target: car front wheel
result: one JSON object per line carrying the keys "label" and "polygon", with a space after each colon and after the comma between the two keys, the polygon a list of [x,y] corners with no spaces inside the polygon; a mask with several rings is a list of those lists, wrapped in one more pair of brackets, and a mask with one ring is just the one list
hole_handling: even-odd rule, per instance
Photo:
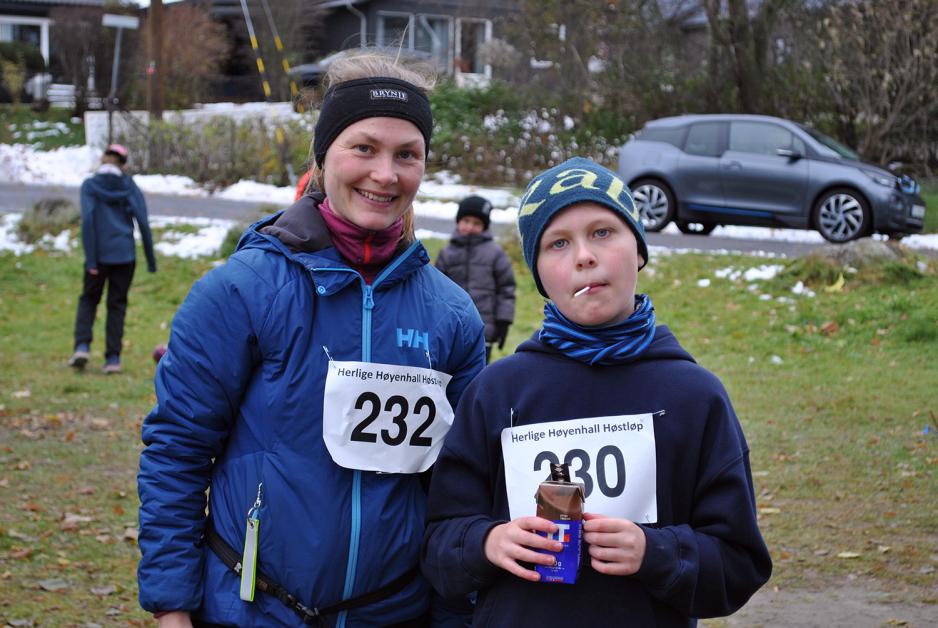
{"label": "car front wheel", "polygon": [[674,197],[667,185],[655,179],[641,179],[632,184],[631,188],[632,196],[639,211],[641,220],[646,231],[656,232],[661,230],[675,217],[676,205]]}
{"label": "car front wheel", "polygon": [[824,194],[816,203],[813,213],[815,227],[826,240],[837,243],[847,242],[866,235],[870,231],[871,219],[871,213],[865,200],[858,193],[848,189],[834,189]]}

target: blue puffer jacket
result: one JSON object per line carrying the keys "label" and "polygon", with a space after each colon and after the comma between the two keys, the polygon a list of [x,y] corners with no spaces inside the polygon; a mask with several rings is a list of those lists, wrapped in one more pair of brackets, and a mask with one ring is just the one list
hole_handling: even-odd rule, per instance
{"label": "blue puffer jacket", "polygon": [[[427,346],[406,341],[426,331],[433,368],[453,375],[446,394],[453,405],[484,363],[483,325],[468,296],[429,264],[429,257],[419,241],[397,255],[369,287],[340,257],[331,243],[313,198],[305,197],[284,213],[256,224],[244,235],[234,256],[195,284],[173,321],[171,341],[156,373],[157,404],[145,421],[138,483],[141,501],[139,543],[142,553],[138,571],[140,604],[149,611],[190,610],[207,622],[241,626],[302,626],[300,618],[278,601],[258,591],[253,604],[239,600],[239,579],[202,543],[206,488],[211,487],[209,509],[216,530],[239,554],[244,543],[247,514],[263,482],[257,567],[309,607],[323,607],[379,588],[417,565],[424,525],[426,498],[418,476],[354,471],[334,465],[322,439],[322,408],[328,353],[335,359],[427,367]],[[380,626],[420,616],[427,606],[429,588],[419,576],[401,592],[374,604],[327,618],[328,626]]]}

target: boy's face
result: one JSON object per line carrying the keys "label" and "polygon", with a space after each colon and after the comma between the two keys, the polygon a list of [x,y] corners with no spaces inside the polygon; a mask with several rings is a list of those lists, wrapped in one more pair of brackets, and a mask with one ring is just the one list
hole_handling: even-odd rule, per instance
{"label": "boy's face", "polygon": [[466,236],[469,235],[482,233],[484,230],[484,224],[482,220],[473,216],[464,216],[457,222],[457,229],[460,235]]}
{"label": "boy's face", "polygon": [[636,239],[629,226],[611,210],[594,202],[582,202],[564,209],[554,216],[543,233],[538,245],[537,270],[545,291],[561,312],[570,320],[583,326],[596,326],[622,322],[633,313],[638,270],[640,262]]}

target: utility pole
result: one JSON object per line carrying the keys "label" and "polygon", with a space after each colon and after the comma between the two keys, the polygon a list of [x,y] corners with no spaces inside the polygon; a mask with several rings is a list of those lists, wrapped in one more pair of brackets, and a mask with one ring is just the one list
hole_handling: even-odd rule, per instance
{"label": "utility pole", "polygon": [[261,0],[271,32],[274,37],[275,47],[280,57],[285,76],[289,80],[291,101],[294,101],[298,111],[302,114],[303,108],[302,103],[296,102],[299,92],[296,82],[290,74],[290,66],[285,52],[283,43],[269,5],[268,0]]}
{"label": "utility pole", "polygon": [[149,11],[149,63],[146,71],[147,77],[148,106],[151,119],[161,120],[163,112],[163,102],[164,70],[162,58],[162,41],[163,37],[162,20],[162,0],[151,0]]}

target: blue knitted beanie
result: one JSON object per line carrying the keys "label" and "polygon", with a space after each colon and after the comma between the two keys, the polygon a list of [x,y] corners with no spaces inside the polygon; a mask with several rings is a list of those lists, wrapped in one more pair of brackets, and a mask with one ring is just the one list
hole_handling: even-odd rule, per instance
{"label": "blue knitted beanie", "polygon": [[524,258],[532,273],[539,291],[544,297],[548,296],[541,283],[536,266],[540,238],[553,216],[563,209],[579,202],[593,202],[607,207],[621,217],[634,233],[638,247],[638,252],[644,260],[641,267],[649,260],[644,228],[626,183],[614,173],[590,160],[579,157],[575,157],[536,176],[529,184],[520,202],[518,224]]}

